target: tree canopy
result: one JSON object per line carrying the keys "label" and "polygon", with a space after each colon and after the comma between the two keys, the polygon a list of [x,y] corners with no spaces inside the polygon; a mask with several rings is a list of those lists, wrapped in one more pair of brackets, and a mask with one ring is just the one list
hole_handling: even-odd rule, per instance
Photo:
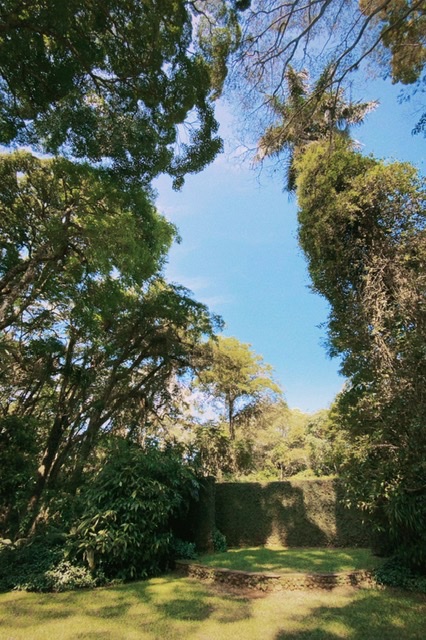
{"label": "tree canopy", "polygon": [[37,445],[38,470],[34,484],[26,477],[23,488],[34,518],[40,510],[46,489],[65,482],[74,492],[102,434],[120,431],[124,434],[141,430],[148,414],[167,397],[168,381],[191,366],[192,351],[202,338],[211,334],[218,321],[182,287],[167,284],[161,274],[162,264],[176,231],[155,209],[145,190],[135,184],[130,190],[122,191],[114,180],[85,165],[75,165],[64,159],[39,160],[26,152],[0,157],[0,170],[3,188],[0,199],[4,223],[1,234],[1,276],[2,310],[0,414],[8,434],[11,416],[34,429],[33,448]]}
{"label": "tree canopy", "polygon": [[17,319],[30,305],[47,303],[51,297],[66,296],[66,281],[88,282],[114,275],[130,286],[148,279],[161,267],[175,234],[175,228],[157,213],[148,194],[135,184],[125,192],[107,175],[84,164],[74,164],[64,159],[41,160],[24,151],[0,156],[0,178],[3,186],[0,195],[0,213],[2,217],[0,236],[1,255],[0,260],[0,327],[4,328]]}
{"label": "tree canopy", "polygon": [[262,357],[254,353],[249,345],[242,343],[235,338],[219,336],[205,345],[204,352],[204,361],[198,375],[198,382],[201,388],[206,390],[214,397],[223,401],[225,414],[231,439],[235,439],[235,422],[237,414],[243,410],[246,406],[270,395],[281,395],[281,389],[272,377],[272,368],[264,362]]}
{"label": "tree canopy", "polygon": [[[234,93],[236,106],[242,116],[241,137],[250,154],[255,155],[256,142],[270,127],[274,128],[278,107],[287,103],[287,84],[290,73],[308,73],[314,84],[321,80],[317,87],[325,94],[332,92],[336,95],[354,85],[360,77],[364,81],[367,74],[391,78],[392,82],[405,84],[404,93],[407,99],[416,96],[416,101],[421,103],[424,90],[424,67],[426,60],[426,22],[423,0],[334,0],[278,2],[274,0],[252,0],[239,15],[241,27],[241,43],[234,56],[229,90]],[[413,131],[417,133],[425,132],[425,116],[423,113]],[[424,109],[424,104],[420,104],[419,109]]]}
{"label": "tree canopy", "polygon": [[345,2],[338,0],[321,0],[317,2],[278,2],[274,0],[252,0],[241,15],[242,33],[242,44],[237,53],[238,61],[245,80],[262,92],[274,90],[274,95],[280,93],[288,66],[305,67],[318,72],[330,64],[330,80],[339,83],[366,61],[374,62],[385,74],[391,73],[394,82],[413,83],[420,79],[426,59],[424,6],[421,0],[352,0]]}
{"label": "tree canopy", "polygon": [[[196,44],[193,23],[199,13],[195,3],[185,1],[151,0],[144,2],[121,0],[106,0],[102,3],[83,0],[49,0],[32,2],[7,0],[0,7],[0,145],[26,144],[50,153],[59,153],[105,166],[124,182],[137,178],[147,184],[158,174],[166,172],[173,176],[177,187],[181,185],[185,174],[198,171],[212,160],[221,148],[212,106],[212,84],[213,62],[225,68],[230,47],[217,47],[207,57]],[[229,11],[209,20],[211,36],[223,30]],[[205,16],[210,16],[210,3],[202,3]],[[215,77],[216,92],[220,91],[221,80]]]}
{"label": "tree canopy", "polygon": [[296,163],[298,172],[297,191],[299,205],[300,243],[306,255],[314,289],[328,300],[331,308],[328,325],[330,353],[342,356],[342,371],[347,378],[347,386],[338,399],[339,424],[351,434],[353,445],[347,468],[348,486],[354,500],[373,514],[380,525],[388,529],[392,543],[413,565],[424,568],[426,557],[424,530],[426,484],[426,442],[424,429],[426,369],[425,345],[426,251],[425,183],[411,165],[399,163],[386,164],[351,149],[347,142],[335,141],[333,145],[314,142]]}

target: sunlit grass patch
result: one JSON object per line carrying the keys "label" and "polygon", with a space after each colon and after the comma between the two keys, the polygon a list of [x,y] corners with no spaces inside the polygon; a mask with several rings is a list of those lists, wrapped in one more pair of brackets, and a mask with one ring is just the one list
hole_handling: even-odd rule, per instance
{"label": "sunlit grass patch", "polygon": [[327,549],[313,548],[293,549],[254,547],[253,548],[231,549],[225,553],[217,553],[200,557],[199,562],[213,567],[244,571],[271,572],[292,572],[321,573],[348,572],[356,570],[370,570],[378,566],[381,560],[374,556],[370,550],[362,548],[356,549]]}
{"label": "sunlit grass patch", "polygon": [[157,579],[95,590],[49,594],[17,592],[0,594],[0,640],[234,640],[239,637],[248,640],[336,640],[343,638],[354,640],[424,640],[424,621],[426,613],[426,597],[384,589],[379,591],[347,588],[338,588],[330,592],[313,591],[284,592],[254,597],[224,590],[217,587],[174,576],[165,576]]}

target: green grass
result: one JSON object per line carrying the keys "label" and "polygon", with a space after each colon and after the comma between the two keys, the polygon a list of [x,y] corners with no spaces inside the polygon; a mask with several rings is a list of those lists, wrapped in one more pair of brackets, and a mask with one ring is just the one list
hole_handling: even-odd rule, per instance
{"label": "green grass", "polygon": [[424,622],[426,614],[426,599],[421,596],[388,590],[359,590],[341,587],[331,591],[282,592],[268,595],[256,593],[251,597],[175,576],[167,576],[157,579],[97,590],[51,594],[16,592],[0,594],[0,640],[234,640],[239,637],[248,640],[419,640],[424,640]]}
{"label": "green grass", "polygon": [[254,548],[232,549],[224,553],[218,553],[200,557],[198,562],[216,568],[225,568],[234,570],[266,572],[300,572],[313,573],[344,572],[356,570],[371,570],[380,564],[381,560],[374,556],[369,549],[331,549],[309,548],[292,549],[255,547]]}

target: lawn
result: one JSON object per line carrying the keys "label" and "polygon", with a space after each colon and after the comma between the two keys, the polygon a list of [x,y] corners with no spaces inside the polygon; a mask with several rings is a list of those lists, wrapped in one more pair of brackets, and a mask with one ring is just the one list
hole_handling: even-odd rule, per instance
{"label": "lawn", "polygon": [[253,547],[254,548],[232,549],[224,553],[201,556],[197,562],[216,568],[225,568],[234,570],[266,572],[290,572],[325,573],[344,572],[356,570],[371,570],[380,564],[381,560],[373,555],[369,549],[353,549],[302,548],[296,549]]}
{"label": "lawn", "polygon": [[164,640],[234,640],[239,637],[248,640],[400,640],[425,640],[426,597],[389,590],[366,590],[341,587],[331,591],[281,592],[267,595],[258,593],[238,593],[172,575],[146,581],[88,591],[47,594],[16,592],[0,594],[0,640]]}

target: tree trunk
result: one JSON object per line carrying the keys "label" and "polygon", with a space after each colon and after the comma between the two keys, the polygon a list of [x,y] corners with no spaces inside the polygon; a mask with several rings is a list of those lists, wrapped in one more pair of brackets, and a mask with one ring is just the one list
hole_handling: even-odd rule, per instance
{"label": "tree trunk", "polygon": [[48,440],[41,463],[38,469],[35,485],[27,506],[27,513],[31,514],[29,522],[27,526],[27,533],[33,532],[39,511],[40,502],[53,464],[59,449],[62,437],[68,423],[68,416],[63,415],[56,417],[52,428],[50,432]]}
{"label": "tree trunk", "polygon": [[36,525],[40,509],[40,503],[51,470],[59,451],[63,436],[70,423],[68,412],[67,397],[68,380],[67,373],[70,369],[76,340],[76,336],[71,336],[68,343],[66,356],[62,374],[63,376],[59,395],[57,412],[51,429],[48,437],[42,460],[38,470],[35,485],[27,506],[27,513],[30,517],[26,533],[33,533]]}
{"label": "tree trunk", "polygon": [[228,413],[228,418],[229,430],[230,438],[233,442],[235,439],[234,414],[234,400],[230,399],[229,398],[227,403]]}
{"label": "tree trunk", "polygon": [[95,416],[91,417],[85,436],[81,444],[80,450],[77,456],[76,465],[71,477],[70,486],[71,491],[74,495],[81,484],[85,465],[90,455],[94,448],[95,441],[100,429],[101,423],[101,412],[97,411]]}

